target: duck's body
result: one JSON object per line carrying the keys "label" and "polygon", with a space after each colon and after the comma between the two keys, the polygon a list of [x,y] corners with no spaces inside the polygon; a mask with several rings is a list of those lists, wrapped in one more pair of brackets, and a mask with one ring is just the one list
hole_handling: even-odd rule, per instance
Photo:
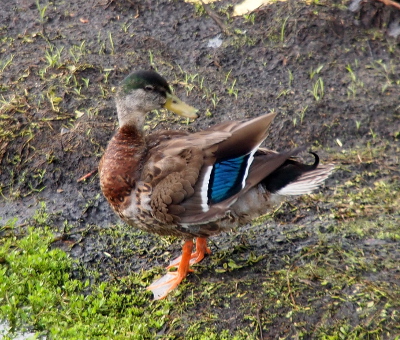
{"label": "duck's body", "polygon": [[[166,81],[154,72],[138,72],[125,79],[117,96],[117,104],[120,128],[110,142],[99,166],[101,188],[105,196],[117,214],[128,224],[143,230],[161,235],[175,235],[185,239],[182,256],[171,263],[170,267],[179,267],[177,272],[169,273],[149,287],[157,298],[164,298],[188,273],[190,264],[198,262],[210,251],[206,245],[206,239],[223,231],[248,222],[252,219],[266,213],[281,195],[306,194],[317,188],[331,174],[332,166],[320,166],[317,155],[313,165],[305,165],[293,159],[304,147],[281,153],[259,148],[275,115],[271,113],[248,121],[222,123],[204,131],[192,134],[181,131],[160,131],[146,137],[142,130],[145,114],[152,109],[169,105],[164,102],[171,96]],[[140,103],[146,92],[145,86],[151,86],[151,92],[157,92],[161,100],[154,100],[158,104],[146,106]],[[186,106],[184,112],[194,119],[193,108]],[[197,238],[196,252],[192,254],[193,238]],[[137,96],[128,97],[135,91]]]}

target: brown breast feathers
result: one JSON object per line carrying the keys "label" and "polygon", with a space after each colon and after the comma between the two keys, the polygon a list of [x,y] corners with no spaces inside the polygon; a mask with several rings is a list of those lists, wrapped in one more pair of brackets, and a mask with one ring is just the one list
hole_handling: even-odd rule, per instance
{"label": "brown breast feathers", "polygon": [[124,209],[125,205],[127,204],[126,199],[131,193],[135,186],[135,182],[140,178],[140,166],[146,148],[142,134],[134,127],[125,126],[118,130],[109,143],[99,165],[100,185],[103,193],[106,198],[115,211],[119,212]]}

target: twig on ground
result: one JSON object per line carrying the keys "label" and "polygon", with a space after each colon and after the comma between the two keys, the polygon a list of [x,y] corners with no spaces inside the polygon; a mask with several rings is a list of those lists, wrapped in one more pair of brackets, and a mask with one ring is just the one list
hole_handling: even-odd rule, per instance
{"label": "twig on ground", "polygon": [[294,307],[295,307],[296,309],[297,305],[293,296],[290,283],[289,274],[289,269],[286,274],[287,285],[288,287],[288,292]]}
{"label": "twig on ground", "polygon": [[81,182],[81,181],[85,180],[90,177],[96,173],[97,173],[98,169],[96,169],[78,179],[77,182]]}
{"label": "twig on ground", "polygon": [[260,312],[262,308],[261,306],[257,311],[257,320],[260,331],[260,339],[264,339],[263,335],[262,326],[261,320],[260,317]]}
{"label": "twig on ground", "polygon": [[211,18],[215,21],[222,31],[224,33],[228,35],[230,35],[230,33],[226,26],[224,24],[219,16],[210,9],[210,7],[201,0],[200,1],[201,3],[205,11],[206,11],[210,18]]}
{"label": "twig on ground", "polygon": [[376,0],[379,1],[383,3],[388,6],[392,6],[398,9],[400,9],[400,3],[397,2],[392,0]]}

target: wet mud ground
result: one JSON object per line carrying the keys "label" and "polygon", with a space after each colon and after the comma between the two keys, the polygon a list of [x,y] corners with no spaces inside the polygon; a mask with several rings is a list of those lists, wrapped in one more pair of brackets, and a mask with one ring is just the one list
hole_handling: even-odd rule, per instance
{"label": "wet mud ground", "polygon": [[[399,226],[400,78],[400,39],[388,31],[400,18],[399,11],[376,2],[366,1],[354,12],[348,11],[349,1],[291,1],[273,2],[246,15],[234,17],[233,10],[238,1],[219,1],[208,7],[223,20],[225,32],[201,5],[176,1],[55,1],[46,3],[27,0],[12,0],[0,12],[0,116],[0,212],[3,238],[11,221],[21,227],[27,225],[37,210],[45,211],[58,239],[53,243],[70,253],[88,272],[97,271],[99,280],[115,280],[134,271],[149,270],[150,282],[172,258],[179,255],[181,244],[179,239],[158,237],[133,230],[118,220],[101,194],[96,173],[85,181],[76,180],[96,169],[107,142],[117,127],[113,96],[116,85],[132,70],[155,69],[169,81],[178,96],[200,110],[200,117],[191,123],[161,111],[149,114],[147,130],[163,128],[196,131],[223,121],[253,117],[273,110],[278,113],[266,143],[267,148],[282,150],[305,144],[318,153],[323,163],[336,163],[336,170],[319,192],[313,195],[291,199],[269,215],[253,224],[211,239],[212,255],[204,260],[172,299],[180,301],[210,289],[207,301],[195,299],[194,306],[183,311],[171,311],[171,316],[184,315],[189,327],[198,314],[209,315],[208,322],[217,329],[228,329],[234,332],[247,327],[260,328],[265,339],[290,338],[302,331],[305,338],[316,338],[321,328],[343,323],[353,328],[363,325],[379,331],[383,338],[391,338],[399,313],[381,323],[374,316],[385,307],[390,314],[400,306],[385,306],[381,299],[367,312],[359,312],[357,301],[349,299],[337,305],[329,293],[332,283],[320,273],[300,272],[311,261],[323,261],[324,253],[337,252],[338,259],[326,265],[344,274],[351,265],[340,257],[348,251],[365,258],[366,265],[355,274],[366,286],[398,287],[400,281],[399,260]],[[262,304],[259,291],[274,286],[274,275],[286,269],[305,289],[289,295],[294,312],[276,301],[272,305]],[[356,285],[344,284],[337,291],[347,297],[355,295]],[[399,291],[396,287],[391,301],[399,300]],[[303,154],[303,160],[312,162],[312,157]],[[172,326],[168,325],[162,331],[167,335]],[[185,330],[175,331],[179,339]]]}

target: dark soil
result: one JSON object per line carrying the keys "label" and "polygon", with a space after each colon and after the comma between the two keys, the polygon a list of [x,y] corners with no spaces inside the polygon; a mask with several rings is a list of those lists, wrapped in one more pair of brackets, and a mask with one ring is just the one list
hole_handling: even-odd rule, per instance
{"label": "dark soil", "polygon": [[[317,1],[311,5],[295,0],[271,3],[254,11],[251,16],[232,17],[235,0],[215,2],[210,9],[222,18],[226,32],[198,5],[170,0],[124,1],[57,1],[37,4],[31,0],[10,0],[0,10],[0,165],[0,205],[1,225],[16,217],[16,225],[24,225],[44,203],[52,225],[61,238],[55,245],[65,248],[87,268],[99,271],[101,279],[113,279],[141,269],[162,266],[179,253],[180,241],[169,238],[163,244],[158,237],[134,231],[122,224],[113,213],[101,193],[96,174],[78,183],[79,178],[95,170],[108,141],[117,127],[113,96],[115,86],[132,70],[155,68],[168,80],[179,97],[201,110],[200,118],[189,124],[165,112],[151,113],[148,122],[148,129],[164,128],[197,131],[223,121],[253,117],[273,110],[278,113],[267,142],[267,148],[283,150],[308,143],[320,156],[323,163],[335,162],[338,168],[321,191],[320,200],[297,199],[283,206],[268,222],[214,238],[214,267],[221,268],[230,257],[242,266],[238,269],[218,274],[204,269],[186,279],[193,286],[214,280],[255,285],[265,279],[267,267],[271,273],[285,266],[285,259],[295,256],[311,245],[318,243],[316,232],[329,235],[338,223],[355,217],[342,213],[337,201],[321,199],[335,195],[337,187],[361,177],[362,185],[355,189],[372,187],[377,180],[399,183],[400,96],[400,38],[388,36],[388,28],[400,19],[399,11],[377,2],[365,1],[355,13],[348,10],[349,1]],[[216,328],[237,330],[252,323],[243,319],[240,299],[233,299],[229,309],[223,308],[225,302],[221,298],[214,308],[198,303],[197,312],[208,308],[222,319]],[[282,317],[281,324],[264,326],[264,339],[275,339],[295,334],[289,320]],[[305,323],[304,331],[310,335],[323,316],[304,312],[298,321]],[[336,318],[345,318],[355,325],[354,305],[350,303],[335,312]],[[256,291],[247,295],[262,320],[269,310],[259,305]],[[367,253],[371,248],[362,242],[343,240],[343,248],[361,247]],[[221,36],[221,47],[209,47],[210,40]],[[400,284],[398,272],[386,280]],[[263,256],[256,264],[249,261],[250,256]],[[399,211],[392,211],[392,217],[398,220]],[[313,291],[317,297],[323,289],[319,287]],[[379,214],[374,212],[368,219],[375,220]],[[183,296],[191,295],[189,287]],[[306,161],[312,161],[312,157],[304,156]],[[318,302],[322,309],[325,299]]]}

